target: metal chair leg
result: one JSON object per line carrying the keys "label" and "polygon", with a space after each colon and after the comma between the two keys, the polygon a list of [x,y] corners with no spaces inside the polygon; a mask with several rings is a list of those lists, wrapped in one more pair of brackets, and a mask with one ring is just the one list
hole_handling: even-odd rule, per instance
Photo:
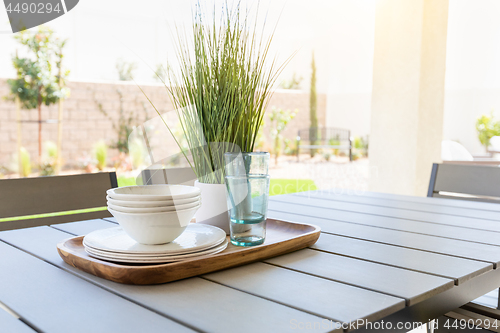
{"label": "metal chair leg", "polygon": [[433,321],[429,321],[426,325],[427,333],[433,333],[434,331],[435,320],[431,320]]}
{"label": "metal chair leg", "polygon": [[499,287],[498,292],[497,305],[497,309],[499,309],[500,311],[500,289]]}

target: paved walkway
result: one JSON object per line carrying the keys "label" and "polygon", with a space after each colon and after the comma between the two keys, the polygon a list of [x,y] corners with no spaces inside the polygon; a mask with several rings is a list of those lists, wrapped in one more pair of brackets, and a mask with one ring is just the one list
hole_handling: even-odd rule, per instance
{"label": "paved walkway", "polygon": [[278,165],[275,165],[273,157],[269,172],[272,178],[301,179],[312,179],[315,183],[318,189],[327,189],[336,188],[349,190],[350,193],[361,192],[368,190],[368,183],[370,176],[373,172],[370,168],[368,159],[361,159],[350,163],[347,158],[339,157],[326,162],[320,155],[312,159],[307,155],[302,155],[298,163],[295,156],[284,156],[279,158]]}

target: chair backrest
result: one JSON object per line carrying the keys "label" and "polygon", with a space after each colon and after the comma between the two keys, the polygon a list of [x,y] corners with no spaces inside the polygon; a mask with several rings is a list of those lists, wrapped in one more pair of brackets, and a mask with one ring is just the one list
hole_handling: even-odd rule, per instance
{"label": "chair backrest", "polygon": [[142,184],[146,185],[167,184],[176,184],[193,186],[195,181],[197,178],[194,172],[191,167],[183,167],[181,168],[168,168],[148,169],[141,171]]}
{"label": "chair backrest", "polygon": [[[0,220],[15,217],[19,219],[8,221],[0,221],[0,231],[14,229],[53,224],[106,217],[112,216],[107,210],[101,209],[106,206],[106,189],[117,187],[117,180],[115,171],[109,173],[101,173],[61,176],[57,176],[0,180]],[[47,216],[35,218],[26,216],[33,215],[57,213],[66,212],[55,216]],[[102,208],[98,211],[85,211],[72,214],[67,211],[87,210],[97,208]]]}
{"label": "chair backrest", "polygon": [[346,129],[322,127],[314,128],[303,129],[298,131],[298,138],[302,141],[320,141],[330,145],[329,141],[339,141],[331,144],[336,145],[348,142],[350,142],[350,131]]}
{"label": "chair backrest", "polygon": [[437,197],[455,199],[500,203],[500,168],[492,166],[464,165],[455,164],[433,164],[427,197]]}

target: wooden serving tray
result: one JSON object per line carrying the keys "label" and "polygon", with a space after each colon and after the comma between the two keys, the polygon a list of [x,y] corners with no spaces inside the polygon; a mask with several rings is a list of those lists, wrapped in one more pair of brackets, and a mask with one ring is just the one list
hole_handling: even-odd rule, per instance
{"label": "wooden serving tray", "polygon": [[224,251],[203,259],[195,259],[171,263],[147,265],[113,263],[91,257],[85,252],[82,242],[84,236],[74,237],[61,242],[57,245],[58,251],[63,260],[70,265],[93,275],[119,283],[141,285],[158,284],[170,282],[237,266],[299,250],[312,245],[318,240],[320,233],[320,228],[316,226],[273,219],[267,219],[266,241],[261,245],[250,247],[233,246],[230,242]]}

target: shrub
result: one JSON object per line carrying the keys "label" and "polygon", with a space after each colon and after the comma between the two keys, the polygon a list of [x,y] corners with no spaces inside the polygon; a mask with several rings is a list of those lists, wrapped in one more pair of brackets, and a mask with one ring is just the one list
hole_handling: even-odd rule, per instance
{"label": "shrub", "polygon": [[31,173],[31,161],[29,152],[23,147],[21,147],[20,152],[20,159],[21,163],[20,164],[21,170],[18,170],[19,175],[23,177],[28,177]]}
{"label": "shrub", "polygon": [[275,156],[275,160],[277,165],[279,155],[280,155],[283,148],[283,137],[281,133],[283,132],[290,121],[294,119],[298,110],[293,111],[280,109],[273,107],[269,116],[271,125],[271,136],[273,140],[274,144],[273,152]]}
{"label": "shrub", "polygon": [[48,176],[55,175],[57,171],[58,167],[58,155],[57,146],[54,142],[46,141],[44,145],[45,145],[44,153],[41,162],[39,166],[40,170],[40,176]]}
{"label": "shrub", "polygon": [[6,167],[5,166],[0,164],[0,179],[4,178],[4,175],[8,173],[9,173],[10,170]]}
{"label": "shrub", "polygon": [[[340,145],[340,141],[337,135],[337,138],[333,139],[333,138],[328,141],[328,144],[332,146],[338,146]],[[338,156],[339,156],[339,149],[333,149],[333,155]]]}
{"label": "shrub", "polygon": [[111,121],[113,130],[114,130],[117,136],[116,141],[111,143],[110,147],[117,149],[121,152],[127,154],[129,153],[128,140],[136,125],[143,123],[147,120],[147,111],[146,104],[142,102],[140,107],[136,106],[140,103],[137,99],[134,103],[136,108],[142,109],[143,117],[140,116],[138,111],[136,112],[126,112],[125,107],[124,96],[120,89],[117,89],[116,92],[119,98],[118,119],[110,116],[108,112],[103,108],[102,102],[98,101],[94,92],[94,100],[99,110],[107,119]]}
{"label": "shrub", "polygon": [[284,146],[284,154],[289,156],[292,155],[296,155],[297,153],[297,143],[294,139],[294,141],[292,141],[286,138],[283,140]]}
{"label": "shrub", "polygon": [[352,160],[355,161],[359,159],[359,158],[363,156],[357,151],[353,151],[352,154]]}
{"label": "shrub", "polygon": [[78,158],[78,164],[81,169],[88,173],[92,172],[95,166],[95,162],[88,152],[84,152],[83,155]]}
{"label": "shrub", "polygon": [[142,143],[138,138],[136,138],[130,142],[129,147],[129,151],[131,163],[133,168],[138,169],[142,165],[143,165],[147,158],[147,153],[144,148],[145,148]]}
{"label": "shrub", "polygon": [[361,157],[367,157],[368,155],[368,136],[365,138],[359,136],[355,136],[353,142],[353,147],[355,152],[359,155],[358,158]]}
{"label": "shrub", "polygon": [[93,155],[94,153],[94,158],[96,161],[96,167],[101,171],[106,167],[107,163],[107,151],[108,147],[104,141],[98,141],[94,146]]}
{"label": "shrub", "polygon": [[481,143],[487,151],[490,144],[490,139],[494,136],[500,136],[500,122],[494,120],[494,116],[492,111],[489,116],[485,115],[480,116],[476,121],[475,127],[478,134],[478,137]]}
{"label": "shrub", "polygon": [[330,151],[326,150],[328,151],[323,152],[323,157],[327,162],[330,161],[332,155]]}
{"label": "shrub", "polygon": [[289,80],[285,80],[280,83],[279,87],[283,89],[300,89],[301,87],[301,83],[303,79],[303,77],[299,76],[301,77],[296,76],[296,73],[293,73],[292,78]]}
{"label": "shrub", "polygon": [[[316,79],[317,81],[316,74],[316,68],[314,54],[313,52],[311,65],[312,69],[310,89],[310,145],[317,145],[318,137],[317,128],[318,130],[317,106],[317,102]],[[310,157],[314,157],[317,150],[312,148],[310,151]]]}
{"label": "shrub", "polygon": [[135,73],[134,73],[137,68],[137,63],[133,62],[129,62],[121,58],[119,59],[118,59],[116,63],[116,67],[120,81],[130,81],[134,80]]}

